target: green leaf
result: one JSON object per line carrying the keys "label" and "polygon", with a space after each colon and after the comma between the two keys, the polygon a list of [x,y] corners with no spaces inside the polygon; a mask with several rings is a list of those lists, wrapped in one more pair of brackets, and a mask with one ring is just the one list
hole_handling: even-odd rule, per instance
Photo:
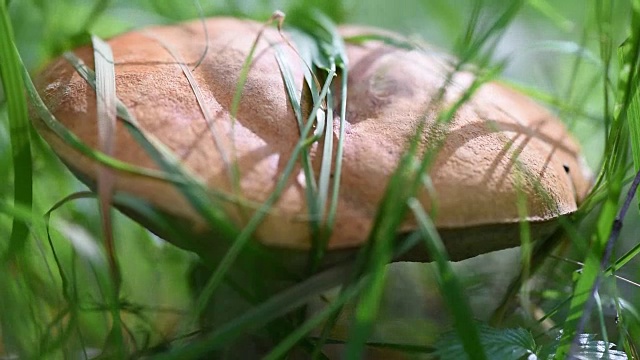
{"label": "green leaf", "polygon": [[[527,330],[521,328],[503,329],[499,329],[493,328],[483,323],[477,323],[480,341],[489,359],[518,360],[530,355],[535,355],[538,349],[532,334]],[[471,359],[474,357],[466,351],[462,341],[456,332],[452,331],[443,335],[435,345],[436,350],[435,353],[442,360],[460,360]],[[471,325],[472,320],[470,319],[467,325]]]}
{"label": "green leaf", "polygon": [[[573,359],[580,360],[590,360],[594,359],[611,360],[627,360],[628,358],[626,354],[622,351],[613,349],[617,346],[615,344],[599,340],[596,340],[595,335],[591,334],[579,334],[577,337],[577,347],[573,354]],[[553,355],[543,356],[548,354],[542,350],[541,354],[541,358],[545,357],[549,360],[553,360],[554,359]]]}

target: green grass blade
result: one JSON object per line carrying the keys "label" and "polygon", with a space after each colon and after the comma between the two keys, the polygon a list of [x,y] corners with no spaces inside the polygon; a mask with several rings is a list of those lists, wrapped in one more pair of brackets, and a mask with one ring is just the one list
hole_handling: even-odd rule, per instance
{"label": "green grass blade", "polygon": [[332,230],[335,222],[340,187],[345,134],[347,118],[347,83],[349,74],[347,63],[342,65],[342,74],[340,108],[340,118],[338,142],[335,159],[335,164],[333,178],[333,184],[330,205],[327,215],[327,221],[326,221],[328,229]]}
{"label": "green grass blade", "polygon": [[327,204],[329,188],[330,178],[332,168],[333,152],[333,142],[334,138],[333,133],[333,120],[334,116],[333,109],[333,95],[330,90],[327,94],[327,108],[324,114],[325,119],[324,122],[324,129],[318,130],[323,132],[322,157],[318,185],[318,209],[323,213],[319,214],[323,217]]}
{"label": "green grass blade", "polygon": [[[323,128],[319,126],[317,130],[318,140],[324,135],[324,140],[317,196],[314,200],[316,207],[312,213],[323,226],[320,236],[314,236],[311,254],[311,271],[313,271],[325,253],[335,220],[342,162],[343,146],[342,138],[346,119],[346,97],[347,65],[348,61],[343,40],[335,24],[323,13],[314,9],[310,10],[297,8],[292,11],[291,15],[293,26],[301,32],[295,32],[298,44],[304,44],[311,43],[316,45],[301,46],[306,58],[310,58],[313,65],[326,71],[329,76],[326,81],[332,81],[333,74],[338,70],[342,71],[343,81],[341,96],[340,122],[341,134],[338,140],[334,166],[332,168],[334,147],[333,143],[334,117],[333,94],[329,93],[328,98],[314,96],[314,102],[323,101],[327,103]],[[307,77],[307,82],[313,90],[315,81]],[[329,192],[332,172],[333,174],[333,184],[330,197]]]}
{"label": "green grass blade", "polygon": [[528,0],[528,5],[532,7],[544,15],[548,18],[560,29],[565,32],[571,31],[574,26],[573,22],[568,19],[551,4],[546,0]]}
{"label": "green grass blade", "polygon": [[[230,183],[233,187],[233,191],[234,195],[239,196],[239,175],[237,166],[237,162],[235,158],[231,159],[224,147],[221,140],[218,135],[219,133],[215,127],[214,117],[211,113],[205,101],[204,96],[192,72],[180,55],[172,46],[151,32],[146,32],[144,34],[160,44],[163,48],[167,50],[174,59],[176,64],[180,67],[183,73],[188,81],[203,116],[212,139],[224,163]],[[199,61],[202,61],[202,57]]]}
{"label": "green grass blade", "polygon": [[412,211],[417,220],[425,244],[428,250],[429,254],[436,262],[438,283],[445,303],[451,313],[454,320],[454,326],[466,353],[470,359],[487,359],[485,351],[480,340],[480,334],[473,320],[474,316],[466,297],[458,280],[449,262],[444,245],[433,223],[426,213],[417,199],[411,198],[408,202],[408,206]]}
{"label": "green grass blade", "polygon": [[102,165],[125,172],[142,176],[179,184],[182,180],[167,173],[150,169],[141,168],[119,160],[109,156],[101,152],[94,150],[81,141],[78,137],[63,126],[53,115],[49,110],[39,95],[25,68],[22,72],[22,77],[25,83],[27,94],[40,120],[54,133],[67,144],[84,155]]}
{"label": "green grass blade", "polygon": [[[483,46],[489,43],[492,37],[499,38],[518,12],[524,3],[524,0],[515,0],[508,3],[503,11],[498,15],[494,21],[490,23],[484,31],[476,28],[478,26],[477,21],[480,16],[480,7],[481,1],[476,2],[476,6],[471,17],[465,39],[460,43],[461,45],[458,50],[461,62],[465,63],[478,56]],[[481,62],[486,63],[489,57],[487,57]]]}
{"label": "green grass blade", "polygon": [[[248,242],[254,232],[277,200],[284,189],[302,151],[308,144],[304,141],[310,133],[314,123],[313,120],[321,104],[316,102],[303,129],[300,139],[292,151],[291,156],[279,177],[275,187],[267,199],[251,218],[242,230],[238,235],[211,277],[205,286],[198,302],[197,309],[203,309],[207,301],[213,293],[216,288],[220,285],[225,275]],[[327,80],[321,92],[321,98],[326,98],[331,82]],[[329,74],[328,79],[332,79],[334,74]]]}
{"label": "green grass blade", "polygon": [[[306,182],[305,191],[305,196],[310,216],[309,219],[309,224],[311,231],[313,241],[317,241],[319,229],[319,222],[316,214],[318,207],[317,200],[317,186],[313,168],[312,167],[308,148],[303,148],[301,156],[301,162]],[[300,133],[304,128],[302,108],[298,96],[298,91],[288,62],[281,48],[277,46],[276,51],[276,58],[285,86],[289,99],[295,115]],[[314,102],[318,101],[313,80],[308,82],[312,87],[311,91]],[[315,43],[311,43],[306,42],[307,46],[302,48],[307,50],[310,46],[315,48]]]}
{"label": "green grass blade", "polygon": [[616,272],[620,269],[626,265],[640,254],[640,244],[637,244],[628,251],[617,260],[605,271],[605,275],[609,276]]}
{"label": "green grass blade", "polygon": [[[97,186],[100,215],[104,240],[105,252],[107,256],[109,270],[113,284],[110,296],[110,311],[113,322],[107,346],[112,347],[112,356],[124,357],[126,349],[124,345],[123,330],[123,324],[119,307],[119,295],[122,280],[117,259],[114,241],[111,206],[114,189],[114,177],[111,169],[101,166],[98,170]],[[109,45],[96,36],[91,36],[94,52],[96,107],[97,114],[99,147],[102,152],[109,156],[113,154],[115,143],[115,135],[117,104],[114,61],[113,54]]]}
{"label": "green grass blade", "polygon": [[346,358],[362,358],[365,344],[372,330],[374,322],[377,317],[378,313],[386,276],[385,266],[393,259],[393,243],[397,230],[404,219],[407,210],[405,200],[412,195],[413,188],[409,185],[414,174],[411,164],[413,159],[412,155],[416,150],[416,142],[413,142],[411,148],[401,160],[390,180],[378,210],[366,247],[362,250],[359,269],[363,273],[371,274],[366,289],[360,297],[355,311],[354,322],[349,333],[349,341],[346,347]]}
{"label": "green grass blade", "polygon": [[[26,99],[24,95],[24,84],[21,74],[23,70],[19,56],[13,41],[13,33],[7,7],[4,3],[0,5],[0,75],[8,109],[9,123],[14,179],[14,202],[31,208],[33,198],[32,179],[32,161],[30,139],[30,124],[28,116]],[[3,254],[4,258],[13,256],[24,248],[28,239],[29,231],[28,224],[14,217],[7,253]]]}
{"label": "green grass blade", "polygon": [[[640,70],[638,62],[640,57],[640,1],[634,0],[632,6],[631,32],[626,49],[626,53],[623,55],[624,59],[624,66],[629,68],[629,85],[627,88],[629,99],[628,118],[631,140],[631,147],[635,171],[640,172]],[[640,206],[640,197],[638,200]]]}
{"label": "green grass blade", "polygon": [[[140,128],[136,119],[119,99],[117,105],[118,116],[132,136],[161,168],[178,181],[172,183],[179,189],[189,202],[200,215],[220,232],[223,240],[234,239],[237,231],[220,207],[211,206],[208,192],[203,185],[184,169],[178,159],[159,141],[149,134],[144,133]],[[72,53],[66,53],[65,57],[70,61],[76,70],[91,87],[95,88],[95,74],[87,67]]]}
{"label": "green grass blade", "polygon": [[[633,79],[638,70],[638,58],[640,54],[640,29],[631,28],[631,36],[619,50],[618,54],[621,66],[624,70],[618,84],[617,107],[609,137],[611,138],[611,155],[604,163],[602,177],[606,180],[607,196],[598,217],[596,228],[596,237],[584,262],[584,266],[580,276],[575,286],[567,317],[563,326],[563,331],[555,356],[561,358],[574,353],[578,350],[578,340],[586,324],[586,320],[590,314],[590,309],[600,281],[600,274],[607,266],[615,237],[614,229],[621,224],[618,215],[618,205],[626,170],[627,149],[630,129],[625,122],[630,115],[629,111],[631,100],[635,91],[632,87]],[[636,20],[640,9],[640,1],[635,0],[632,18]]]}
{"label": "green grass blade", "polygon": [[352,270],[352,265],[343,265],[322,272],[276,295],[240,316],[212,333],[207,335],[201,340],[157,357],[158,360],[197,359],[209,351],[222,347],[248,330],[258,328],[304,305],[311,299],[339,284]]}

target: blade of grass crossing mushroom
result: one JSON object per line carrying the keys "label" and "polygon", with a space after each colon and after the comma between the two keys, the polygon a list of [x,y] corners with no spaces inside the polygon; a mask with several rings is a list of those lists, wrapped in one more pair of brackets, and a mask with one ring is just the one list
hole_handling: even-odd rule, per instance
{"label": "blade of grass crossing mushroom", "polygon": [[[234,158],[230,159],[222,143],[222,139],[219,138],[218,131],[215,127],[214,119],[210,112],[209,107],[207,107],[201,90],[192,72],[177,52],[166,42],[151,32],[147,31],[143,33],[157,42],[170,53],[182,71],[189,83],[205,121],[215,145],[225,165],[230,182],[233,188],[233,194],[240,197],[239,178],[239,170],[237,164],[237,160],[235,157],[235,152],[233,152]],[[240,211],[243,208],[239,207]]]}
{"label": "blade of grass crossing mushroom", "polygon": [[437,268],[437,279],[444,301],[448,306],[454,320],[454,327],[459,336],[465,350],[470,359],[486,359],[486,354],[484,349],[480,340],[480,333],[472,319],[474,318],[473,313],[462,288],[449,262],[445,247],[433,223],[426,213],[418,200],[412,197],[408,201],[408,205],[417,221],[425,244],[428,250],[429,254],[435,261]]}
{"label": "blade of grass crossing mushroom", "polygon": [[[110,207],[114,183],[112,169],[100,165],[98,169],[97,186],[101,221],[104,238],[104,245],[113,287],[108,297],[109,307],[113,323],[108,338],[108,346],[119,352],[112,355],[125,356],[124,336],[123,331],[123,322],[121,318],[119,304],[119,297],[121,280],[114,242]],[[110,47],[96,36],[91,35],[94,52],[95,70],[96,118],[98,122],[98,144],[100,150],[108,156],[113,154],[115,139],[115,130],[117,99],[116,95],[115,74],[113,55]]]}
{"label": "blade of grass crossing mushroom", "polygon": [[[174,177],[164,172],[138,167],[106,155],[100,151],[96,151],[81,141],[78,137],[63,126],[53,115],[49,110],[40,97],[26,69],[23,69],[22,74],[25,83],[27,94],[39,118],[46,124],[48,128],[67,144],[82,154],[102,165],[128,173],[170,182],[177,183],[181,181],[178,177]],[[80,69],[85,65],[81,65],[74,60],[80,60],[69,52],[65,57],[70,61],[76,70]]]}
{"label": "blade of grass crossing mushroom", "polygon": [[[287,93],[297,121],[300,132],[304,129],[302,109],[298,97],[298,93],[293,76],[290,70],[290,66],[282,51],[281,47],[276,47],[276,58],[285,86]],[[301,162],[305,177],[305,195],[307,202],[309,211],[312,215],[317,208],[316,200],[317,186],[314,173],[310,161],[308,149],[304,148],[301,155]],[[313,239],[317,236],[319,229],[319,225],[315,216],[311,216],[309,220]],[[315,102],[317,97],[313,89],[311,91]]]}
{"label": "blade of grass crossing mushroom", "polygon": [[[267,199],[251,218],[235,239],[233,243],[217,267],[215,271],[203,289],[202,293],[196,305],[196,309],[201,311],[205,308],[207,300],[212,295],[214,290],[218,287],[223,279],[224,275],[229,269],[241,251],[246,246],[252,235],[279,197],[284,189],[299,157],[304,147],[309,145],[304,141],[310,133],[314,123],[313,119],[320,107],[320,103],[315,103],[303,130],[300,139],[292,151],[291,157],[286,164],[272,192]],[[325,98],[329,90],[330,80],[335,74],[330,73],[321,91],[320,98]]]}
{"label": "blade of grass crossing mushroom", "polygon": [[[338,140],[338,147],[336,151],[335,164],[332,170],[333,154],[333,133],[334,129],[333,120],[333,94],[329,94],[327,98],[327,110],[325,114],[324,142],[318,188],[318,213],[323,224],[323,230],[320,237],[312,244],[311,261],[311,272],[316,268],[324,254],[333,229],[337,207],[342,161],[344,129],[346,114],[347,88],[346,90],[348,61],[343,40],[334,23],[324,14],[316,10],[294,9],[294,25],[307,34],[316,42],[318,50],[309,52],[312,57],[313,64],[327,72],[329,81],[338,69],[342,71],[340,125],[340,134]],[[331,198],[329,200],[329,189],[332,172],[333,174],[333,182]]]}
{"label": "blade of grass crossing mushroom", "polygon": [[338,142],[335,159],[335,164],[333,178],[333,182],[330,206],[328,211],[326,224],[329,232],[333,231],[336,216],[340,187],[342,164],[344,148],[344,142],[346,127],[346,118],[347,110],[346,112],[347,100],[348,64],[345,62],[338,64],[342,71],[340,110],[339,131]]}
{"label": "blade of grass crossing mushroom", "polygon": [[[159,167],[169,174],[172,178],[176,178],[178,181],[173,182],[198,213],[215,228],[219,231],[223,239],[234,239],[238,231],[220,208],[210,204],[208,192],[201,183],[184,169],[178,159],[159,141],[149,134],[142,132],[135,118],[119,99],[117,105],[118,119],[122,121],[128,131]],[[95,76],[92,70],[86,67],[79,58],[72,53],[66,53],[65,58],[69,59],[76,70],[91,87],[95,88]]]}
{"label": "blade of grass crossing mushroom", "polygon": [[264,30],[274,21],[279,20],[280,13],[276,12],[264,23],[253,42],[248,54],[246,56],[239,75],[238,82],[236,86],[236,90],[232,99],[230,110],[231,119],[234,119],[237,114],[242,96],[244,86],[248,78],[248,76],[257,46],[262,37]]}
{"label": "blade of grass crossing mushroom", "polygon": [[[340,97],[339,129],[338,142],[335,157],[335,163],[332,171],[331,166],[333,157],[333,133],[334,129],[333,120],[334,99],[333,95],[328,96],[327,113],[327,127],[325,135],[325,143],[322,168],[320,177],[325,179],[327,191],[329,186],[330,179],[333,180],[329,205],[326,211],[325,226],[321,243],[318,247],[318,251],[316,260],[319,262],[327,248],[329,239],[332,233],[335,222],[340,188],[342,162],[344,146],[345,128],[347,114],[346,110],[348,90],[347,91],[348,73],[348,58],[346,52],[344,43],[334,24],[328,18],[324,17],[320,19],[320,23],[330,35],[331,43],[323,47],[332,61],[331,68],[337,67],[341,72]],[[323,199],[327,195],[321,193],[319,198]],[[324,189],[321,184],[320,189]],[[325,205],[320,208],[325,209]]]}
{"label": "blade of grass crossing mushroom", "polygon": [[410,143],[410,148],[400,161],[399,165],[392,175],[377,211],[373,226],[366,246],[361,253],[364,259],[355,270],[361,273],[371,273],[365,290],[360,297],[355,310],[354,321],[349,333],[349,340],[346,346],[346,358],[362,358],[365,344],[369,337],[379,310],[386,276],[386,266],[393,257],[393,243],[398,229],[404,218],[406,211],[406,200],[411,197],[413,189],[410,185],[415,174],[415,169],[413,165],[414,155],[417,150],[417,143],[415,139]]}
{"label": "blade of grass crossing mushroom", "polygon": [[[30,207],[33,199],[32,180],[32,163],[30,143],[30,124],[28,116],[26,100],[24,96],[24,82],[20,74],[24,70],[18,52],[14,44],[12,27],[6,4],[2,3],[0,7],[0,75],[5,96],[8,114],[14,178],[14,202]],[[23,249],[28,239],[29,231],[27,223],[14,217],[7,251],[1,258],[6,258],[14,255]]]}
{"label": "blade of grass crossing mushroom", "polygon": [[[409,148],[403,156],[389,182],[382,201],[378,209],[368,243],[371,249],[366,268],[372,274],[370,284],[362,295],[356,309],[354,323],[350,333],[350,340],[347,346],[347,358],[360,358],[376,317],[381,299],[385,276],[384,270],[386,265],[392,258],[393,247],[391,242],[395,237],[397,230],[404,219],[407,209],[407,202],[417,191],[423,181],[423,177],[444,142],[444,136],[435,137],[423,154],[422,159],[418,160],[417,156],[419,139],[423,133],[427,122],[421,121],[409,143]],[[481,84],[495,76],[500,66],[497,66],[481,76],[476,77],[474,81],[458,100],[448,108],[440,112],[437,119],[436,126],[440,126],[449,122],[455,113],[472,95],[479,88]],[[440,89],[438,94],[432,101],[436,104],[446,91],[446,85]],[[446,77],[451,78],[456,69]],[[444,83],[449,85],[449,80]]]}
{"label": "blade of grass crossing mushroom", "polygon": [[[96,85],[96,117],[98,124],[98,149],[109,156],[113,155],[115,143],[116,109],[117,104],[114,61],[110,46],[93,34],[91,37],[94,50]],[[98,170],[97,185],[101,220],[105,239],[105,246],[115,287],[117,293],[121,282],[117,261],[113,236],[110,206],[114,189],[114,181],[112,169],[101,165]]]}
{"label": "blade of grass crossing mushroom", "polygon": [[330,230],[326,221],[328,199],[329,195],[330,176],[332,172],[333,148],[333,95],[330,90],[326,99],[327,103],[327,108],[325,112],[321,114],[324,118],[325,128],[317,130],[324,130],[322,149],[322,155],[318,186],[318,216],[323,226],[323,230],[317,242],[313,247],[312,263],[311,270],[313,272],[323,257],[328,243],[328,237]]}

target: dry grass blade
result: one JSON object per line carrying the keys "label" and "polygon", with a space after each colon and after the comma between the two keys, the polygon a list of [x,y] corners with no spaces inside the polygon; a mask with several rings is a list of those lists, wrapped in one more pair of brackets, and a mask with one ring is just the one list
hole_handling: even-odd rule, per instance
{"label": "dry grass blade", "polygon": [[[110,157],[113,153],[115,142],[115,134],[117,103],[114,61],[111,47],[96,36],[92,36],[92,42],[94,51],[95,81],[98,129],[98,142],[101,151]],[[120,286],[122,281],[115,248],[111,211],[111,206],[114,188],[114,179],[113,170],[101,165],[98,170],[97,186],[102,228],[104,236],[105,248],[113,287],[110,302],[110,307],[113,324],[109,339],[116,352],[111,354],[125,356],[125,350],[123,334],[123,324],[120,313],[119,300]]]}
{"label": "dry grass blade", "polygon": [[[100,150],[108,156],[112,156],[114,151],[116,133],[115,129],[116,123],[117,102],[115,80],[115,72],[113,55],[110,46],[94,35],[92,41],[94,51],[96,82],[96,105],[98,128],[98,144]],[[108,256],[109,264],[116,290],[121,282],[115,251],[111,213],[111,206],[114,188],[114,175],[111,168],[100,166],[98,170],[97,189],[100,208],[102,225],[105,239],[105,245]]]}
{"label": "dry grass blade", "polygon": [[[151,32],[147,31],[144,34],[157,42],[170,53],[180,67],[183,73],[187,79],[196,99],[217,150],[223,160],[230,182],[233,188],[233,195],[240,198],[241,196],[239,185],[239,176],[235,151],[232,149],[232,155],[228,154],[222,141],[218,134],[220,133],[216,126],[215,120],[208,107],[205,102],[202,92],[192,72],[183,60],[178,52],[175,51],[172,46]],[[204,56],[198,60],[198,65],[204,60]],[[241,206],[238,210],[242,210]],[[206,25],[203,26],[206,30]]]}

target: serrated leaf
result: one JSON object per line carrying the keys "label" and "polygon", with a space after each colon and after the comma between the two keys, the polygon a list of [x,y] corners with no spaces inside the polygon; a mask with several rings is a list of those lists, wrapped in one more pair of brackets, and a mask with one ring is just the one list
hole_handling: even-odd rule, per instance
{"label": "serrated leaf", "polygon": [[[482,323],[478,323],[477,327],[480,333],[480,341],[489,359],[501,359],[505,360],[514,359],[520,359],[527,356],[536,354],[537,346],[533,337],[529,331],[522,328],[496,329]],[[452,331],[443,335],[435,345],[436,350],[435,353],[442,360],[462,360],[471,358],[465,350],[461,340],[456,332]]]}
{"label": "serrated leaf", "polygon": [[[627,356],[623,351],[615,350],[616,345],[612,343],[608,343],[604,341],[595,339],[595,335],[591,334],[580,334],[578,337],[578,347],[575,353],[573,355],[572,353],[573,359],[582,360],[591,360],[595,359],[610,360],[628,360]],[[551,360],[554,358],[552,354],[547,358]]]}

